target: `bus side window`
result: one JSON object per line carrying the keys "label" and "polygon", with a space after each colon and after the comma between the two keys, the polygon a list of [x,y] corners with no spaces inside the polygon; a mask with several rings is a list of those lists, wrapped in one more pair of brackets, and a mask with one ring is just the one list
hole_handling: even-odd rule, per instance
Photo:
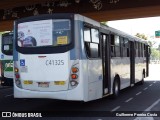
{"label": "bus side window", "polygon": [[147,45],[143,44],[144,48],[144,57],[146,57],[146,46]]}
{"label": "bus side window", "polygon": [[128,41],[127,52],[127,57],[130,57],[130,51],[129,47],[129,43]]}
{"label": "bus side window", "polygon": [[99,58],[100,56],[100,52],[99,37],[99,31],[98,30],[93,28],[85,27],[84,30],[84,43],[86,51],[87,56],[90,58]]}
{"label": "bus side window", "polygon": [[119,36],[115,35],[115,51],[116,57],[120,57],[120,50],[121,52],[120,47],[120,41]]}
{"label": "bus side window", "polygon": [[122,46],[123,50],[122,54],[123,52],[122,56],[125,57],[126,57],[127,53],[126,54],[126,49],[125,38],[122,40]]}
{"label": "bus side window", "polygon": [[91,37],[90,28],[86,27],[84,29],[84,43],[87,55],[88,55],[89,58],[90,56],[90,47]]}
{"label": "bus side window", "polygon": [[138,42],[135,42],[135,57],[138,57]]}
{"label": "bus side window", "polygon": [[87,55],[90,57],[91,56],[90,51],[90,43],[89,42],[85,42],[85,46]]}
{"label": "bus side window", "polygon": [[111,57],[115,57],[115,46],[114,35],[111,34],[110,38],[111,36]]}
{"label": "bus side window", "polygon": [[125,38],[124,41],[124,45],[125,53],[125,57],[129,57],[130,56],[129,51],[129,44],[128,39]]}
{"label": "bus side window", "polygon": [[141,57],[141,45],[138,41],[138,57]]}
{"label": "bus side window", "polygon": [[141,57],[143,57],[143,50],[144,52],[143,47],[143,43],[141,43]]}
{"label": "bus side window", "polygon": [[90,28],[85,27],[84,30],[84,41],[87,42],[91,42],[91,37]]}

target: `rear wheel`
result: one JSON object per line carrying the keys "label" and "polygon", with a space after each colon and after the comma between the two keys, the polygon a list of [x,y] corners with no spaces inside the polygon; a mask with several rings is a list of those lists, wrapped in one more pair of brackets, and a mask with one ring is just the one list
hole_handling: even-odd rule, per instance
{"label": "rear wheel", "polygon": [[143,72],[142,76],[142,80],[140,81],[140,85],[143,85],[144,83],[144,78],[145,76]]}
{"label": "rear wheel", "polygon": [[118,78],[115,78],[113,85],[113,98],[117,98],[119,96],[120,90],[120,83]]}

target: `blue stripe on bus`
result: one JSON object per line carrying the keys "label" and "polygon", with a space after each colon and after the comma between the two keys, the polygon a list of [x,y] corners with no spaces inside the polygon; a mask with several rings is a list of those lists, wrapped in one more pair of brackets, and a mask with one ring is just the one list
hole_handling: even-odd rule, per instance
{"label": "blue stripe on bus", "polygon": [[77,59],[76,56],[75,48],[71,50],[70,53],[70,60],[76,60]]}
{"label": "blue stripe on bus", "polygon": [[14,48],[13,53],[13,59],[14,61],[18,61],[18,53]]}
{"label": "blue stripe on bus", "polygon": [[[18,61],[18,52],[16,50],[16,42],[15,33],[14,33],[13,46],[13,61]],[[14,31],[15,31],[15,30],[14,29]]]}

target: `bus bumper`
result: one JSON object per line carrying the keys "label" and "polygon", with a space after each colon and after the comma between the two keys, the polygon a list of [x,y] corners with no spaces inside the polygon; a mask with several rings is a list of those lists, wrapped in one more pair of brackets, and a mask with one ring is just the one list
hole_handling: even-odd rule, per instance
{"label": "bus bumper", "polygon": [[[64,91],[52,92],[47,92],[35,91],[27,90],[19,88],[15,85],[14,86],[14,98],[45,98],[52,99],[67,100],[80,101],[84,101],[83,97],[83,93],[82,95],[79,90],[76,90],[76,88],[71,90]],[[79,91],[78,95],[77,92],[77,91]]]}

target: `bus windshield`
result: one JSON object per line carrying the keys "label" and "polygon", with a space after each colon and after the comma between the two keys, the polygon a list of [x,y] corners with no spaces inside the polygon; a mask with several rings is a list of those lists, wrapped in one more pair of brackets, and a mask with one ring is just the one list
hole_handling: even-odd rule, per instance
{"label": "bus windshield", "polygon": [[53,20],[52,19],[48,20],[44,20],[28,22],[20,23],[18,25],[18,36],[17,42],[18,46],[23,48],[28,47],[32,47],[30,48],[36,47],[34,48],[41,47],[45,47],[50,46],[48,47],[63,46],[69,44],[71,41],[71,37],[70,39],[71,33],[71,23],[69,19],[57,19]]}
{"label": "bus windshield", "polygon": [[2,52],[7,55],[13,55],[13,35],[14,34],[6,33],[2,35]]}

